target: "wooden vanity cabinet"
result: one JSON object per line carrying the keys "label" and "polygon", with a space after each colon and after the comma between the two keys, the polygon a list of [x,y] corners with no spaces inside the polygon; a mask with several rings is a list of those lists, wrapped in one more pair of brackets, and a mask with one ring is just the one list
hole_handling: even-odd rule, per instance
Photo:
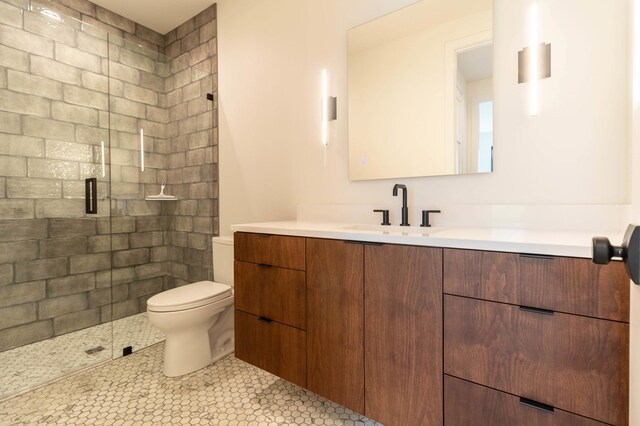
{"label": "wooden vanity cabinet", "polygon": [[442,405],[442,249],[385,244],[380,246],[366,245],[364,266],[365,276],[365,411],[365,415],[386,425],[441,425],[443,420]]}
{"label": "wooden vanity cabinet", "polygon": [[300,237],[289,237],[265,234],[235,233],[234,241],[235,307],[235,356],[304,388],[307,384],[306,347],[306,312],[305,239]]}
{"label": "wooden vanity cabinet", "polygon": [[244,360],[388,426],[441,425],[458,426],[482,424],[501,425],[628,425],[629,351],[629,281],[620,262],[597,266],[587,259],[385,244],[244,233],[235,233],[236,357]]}
{"label": "wooden vanity cabinet", "polygon": [[444,249],[444,293],[523,306],[528,306],[560,312],[625,322],[629,321],[629,281],[622,262],[613,262],[607,265],[596,265],[589,259],[472,250]]}
{"label": "wooden vanity cabinet", "polygon": [[240,359],[302,387],[306,387],[306,339],[305,332],[296,328],[287,326],[258,316],[252,315],[236,309],[235,314],[235,356]]}
{"label": "wooden vanity cabinet", "polygon": [[363,245],[344,241],[306,238],[307,264],[307,388],[312,391],[350,409],[364,414],[364,320],[363,267],[364,249]]}
{"label": "wooden vanity cabinet", "polygon": [[517,425],[530,426],[605,426],[606,424],[561,410],[542,406],[529,400],[446,375],[444,379],[444,388],[445,426],[476,426],[480,425],[513,426]]}
{"label": "wooden vanity cabinet", "polygon": [[628,324],[560,313],[542,313],[512,305],[445,295],[444,305],[445,317],[445,350],[444,355],[447,374],[570,412],[611,424],[624,424],[627,415],[628,361],[626,344],[629,335]]}
{"label": "wooden vanity cabinet", "polygon": [[234,259],[253,263],[304,271],[305,269],[305,238],[267,234],[248,233],[236,232],[234,238]]}
{"label": "wooden vanity cabinet", "polygon": [[235,285],[235,307],[240,310],[303,330],[306,329],[306,278],[305,271],[294,270],[240,261],[235,261],[234,268],[234,279],[242,285]]}
{"label": "wooden vanity cabinet", "polygon": [[389,426],[398,425],[442,425],[442,249],[307,238],[307,350],[308,388],[316,393]]}
{"label": "wooden vanity cabinet", "polygon": [[[444,255],[444,370],[446,374],[546,406],[609,424],[628,425],[629,353],[629,282],[621,263],[615,262],[608,265],[595,265],[588,259],[446,249]],[[485,406],[486,414],[495,415],[493,406]]]}

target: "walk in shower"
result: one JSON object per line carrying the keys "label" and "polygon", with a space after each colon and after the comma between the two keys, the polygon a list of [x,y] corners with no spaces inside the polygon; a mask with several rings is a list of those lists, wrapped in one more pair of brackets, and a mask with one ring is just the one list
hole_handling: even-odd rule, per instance
{"label": "walk in shower", "polygon": [[[0,0],[0,366],[0,399],[77,370],[159,342],[164,338],[145,320],[146,300],[160,291],[189,282],[212,278],[211,239],[215,227],[217,183],[214,80],[215,31],[207,31],[203,22],[186,35],[175,31],[163,36],[109,12],[82,1],[78,10],[47,1]],[[148,196],[158,194],[162,183],[167,182],[165,193],[175,195],[177,200],[146,200]],[[175,39],[195,33],[197,41],[175,47]],[[169,57],[163,54],[166,45],[171,46]]]}

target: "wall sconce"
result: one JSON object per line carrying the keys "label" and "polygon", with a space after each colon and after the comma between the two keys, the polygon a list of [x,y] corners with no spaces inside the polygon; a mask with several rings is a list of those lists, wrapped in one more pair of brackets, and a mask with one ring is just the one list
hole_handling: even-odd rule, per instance
{"label": "wall sconce", "polygon": [[145,169],[144,144],[144,133],[143,129],[140,129],[140,163],[141,171],[143,171],[143,173]]}
{"label": "wall sconce", "polygon": [[531,116],[537,116],[539,107],[539,99],[538,80],[551,77],[551,44],[539,41],[539,17],[538,4],[534,3],[530,6],[529,17],[529,46],[518,52],[518,83],[530,82],[529,112]]}
{"label": "wall sconce", "polygon": [[321,137],[322,145],[326,147],[328,144],[328,127],[329,121],[333,121],[337,119],[337,98],[328,95],[328,73],[326,69],[323,69],[321,76],[322,91],[321,92]]}

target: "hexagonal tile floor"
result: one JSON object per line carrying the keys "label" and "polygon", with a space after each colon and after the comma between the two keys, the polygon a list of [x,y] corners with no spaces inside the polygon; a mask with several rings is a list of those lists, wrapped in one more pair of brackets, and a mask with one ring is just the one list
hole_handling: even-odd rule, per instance
{"label": "hexagonal tile floor", "polygon": [[24,394],[0,402],[0,425],[217,425],[221,426],[248,425],[378,425],[372,421],[338,405],[243,362],[231,355],[206,368],[180,378],[167,378],[162,373],[164,342],[129,356],[115,360]]}
{"label": "hexagonal tile floor", "polygon": [[[146,312],[77,331],[0,353],[0,399],[53,380],[87,367],[121,356],[123,347],[130,346],[136,351],[164,340],[164,335],[148,321]],[[100,347],[103,349],[89,354],[85,351]]]}

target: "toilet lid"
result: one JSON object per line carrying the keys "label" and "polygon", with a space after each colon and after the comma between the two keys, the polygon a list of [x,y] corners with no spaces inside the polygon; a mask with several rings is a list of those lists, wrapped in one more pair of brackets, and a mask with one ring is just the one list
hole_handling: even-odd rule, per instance
{"label": "toilet lid", "polygon": [[147,306],[148,310],[160,312],[176,311],[195,308],[209,304],[231,296],[231,287],[227,285],[210,281],[201,281],[165,291],[154,296],[147,300]]}

